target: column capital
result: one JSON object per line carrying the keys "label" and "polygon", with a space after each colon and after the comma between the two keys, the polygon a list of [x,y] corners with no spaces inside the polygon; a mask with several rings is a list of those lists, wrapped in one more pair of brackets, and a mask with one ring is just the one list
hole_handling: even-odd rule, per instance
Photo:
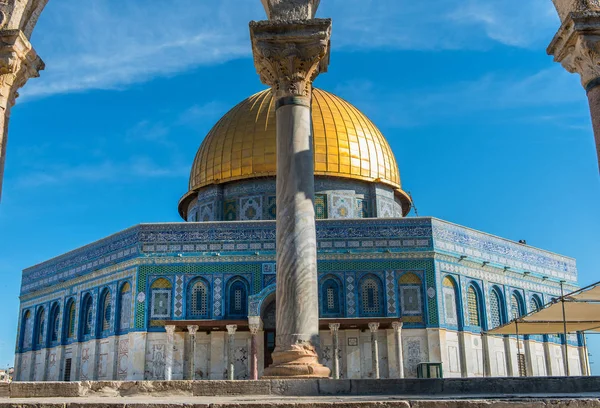
{"label": "column capital", "polygon": [[582,86],[587,90],[597,85],[600,77],[600,10],[598,11],[582,11],[569,13],[565,18],[560,28],[554,37],[547,50],[547,54],[554,56],[554,61],[559,62],[569,73],[580,73]]}
{"label": "column capital", "polygon": [[[8,96],[8,104],[12,107],[15,99],[18,95],[16,91],[26,83],[31,78],[40,76],[39,72],[45,68],[44,64],[33,48],[29,41],[21,30],[2,30],[0,33],[0,77],[3,89],[7,84],[11,89],[10,95],[5,95],[6,90],[2,89],[3,96]],[[1,103],[6,103],[3,99]]]}
{"label": "column capital", "polygon": [[256,335],[260,329],[260,324],[254,323],[250,323],[249,325],[249,329],[252,335]]}
{"label": "column capital", "polygon": [[176,329],[176,326],[174,325],[166,325],[165,328],[166,332],[168,336],[173,336]]}
{"label": "column capital", "polygon": [[283,21],[250,21],[250,32],[255,66],[262,83],[272,87],[275,99],[286,97],[301,97],[310,98],[313,80],[322,72],[326,72],[329,61],[331,26],[331,19],[313,19],[289,22]]}
{"label": "column capital", "polygon": [[340,327],[340,323],[329,323],[329,328],[332,334],[333,333],[337,333]]}
{"label": "column capital", "polygon": [[193,336],[196,335],[197,331],[199,330],[199,326],[197,325],[188,325],[187,327],[189,334]]}
{"label": "column capital", "polygon": [[403,327],[403,322],[399,321],[394,321],[396,322],[392,322],[392,328],[396,331],[400,331]]}
{"label": "column capital", "polygon": [[315,14],[321,0],[261,0],[269,20],[284,20],[288,21],[301,20],[306,20],[314,18]]}
{"label": "column capital", "polygon": [[226,328],[229,335],[234,335],[237,330],[238,326],[236,325],[226,325]]}
{"label": "column capital", "polygon": [[368,323],[369,330],[373,333],[378,331],[379,327],[379,323],[375,322],[370,322],[372,323]]}

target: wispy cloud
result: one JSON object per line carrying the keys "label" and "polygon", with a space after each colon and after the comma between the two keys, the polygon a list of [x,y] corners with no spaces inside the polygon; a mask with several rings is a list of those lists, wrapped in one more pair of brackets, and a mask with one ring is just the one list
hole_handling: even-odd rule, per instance
{"label": "wispy cloud", "polygon": [[[360,79],[347,83],[340,84],[336,89],[336,93],[354,103],[368,114],[373,114],[377,123],[399,127],[409,127],[473,115],[479,112],[513,112],[512,118],[518,119],[526,115],[532,115],[532,109],[542,109],[551,113],[537,114],[541,116],[559,118],[568,127],[586,126],[588,119],[571,113],[568,108],[572,107],[575,111],[580,112],[581,105],[585,103],[577,76],[569,74],[558,65],[544,70],[528,74],[490,73],[474,80],[454,82],[442,87],[423,87],[403,92],[383,87],[378,89],[375,84],[367,79]],[[560,111],[560,116],[555,115],[555,107]],[[382,103],[393,99],[394,104]]]}
{"label": "wispy cloud", "polygon": [[183,162],[173,162],[165,164],[157,164],[152,158],[144,156],[136,156],[124,162],[118,162],[111,160],[106,160],[94,163],[79,164],[46,164],[43,169],[25,172],[15,180],[14,184],[18,187],[31,189],[37,187],[53,185],[66,185],[81,182],[129,182],[138,181],[142,178],[159,178],[186,177],[189,173],[189,164]]}
{"label": "wispy cloud", "polygon": [[[264,13],[259,1],[221,0],[217,1],[181,0],[167,4],[159,0],[130,1],[106,0],[64,0],[48,4],[31,40],[48,65],[40,79],[29,81],[22,93],[23,99],[95,89],[120,89],[158,77],[178,74],[202,65],[218,64],[238,58],[249,58],[251,54],[247,22],[252,19],[264,19]],[[319,15],[334,18],[333,48],[346,50],[384,48],[411,50],[483,49],[497,43],[520,47],[536,47],[549,40],[559,23],[548,0],[439,0],[434,3],[410,0],[330,0],[322,2]]]}

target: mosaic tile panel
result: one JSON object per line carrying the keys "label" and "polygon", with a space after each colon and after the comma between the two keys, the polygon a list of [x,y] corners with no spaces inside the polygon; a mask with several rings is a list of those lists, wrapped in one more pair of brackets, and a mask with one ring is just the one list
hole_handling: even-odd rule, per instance
{"label": "mosaic tile panel", "polygon": [[323,194],[315,194],[314,202],[315,210],[315,215],[316,219],[327,219],[328,217],[327,204],[327,195]]}
{"label": "mosaic tile panel", "polygon": [[354,198],[352,197],[332,194],[329,212],[329,217],[334,219],[345,218],[354,218]]}
{"label": "mosaic tile panel", "polygon": [[220,318],[222,314],[223,301],[221,297],[223,280],[221,277],[216,277],[213,282],[213,316],[216,318]]}
{"label": "mosaic tile panel", "polygon": [[346,309],[348,317],[352,317],[357,315],[356,294],[356,277],[354,273],[346,273]]}
{"label": "mosaic tile panel", "polygon": [[387,312],[389,316],[397,315],[397,302],[396,298],[395,275],[394,271],[386,271],[386,278],[385,289],[387,293]]}
{"label": "mosaic tile panel", "polygon": [[271,220],[275,220],[276,218],[276,196],[267,196],[266,198],[265,213],[264,219]]}
{"label": "mosaic tile panel", "polygon": [[225,200],[224,202],[223,219],[226,221],[233,221],[237,219],[237,201],[238,200],[235,199],[231,200]]}
{"label": "mosaic tile panel", "polygon": [[254,196],[252,197],[245,197],[240,199],[240,210],[239,219],[244,221],[251,220],[260,220],[262,217],[262,196]]}
{"label": "mosaic tile panel", "polygon": [[175,278],[175,293],[174,314],[175,318],[181,318],[183,315],[184,290],[184,279],[182,275],[177,275]]}

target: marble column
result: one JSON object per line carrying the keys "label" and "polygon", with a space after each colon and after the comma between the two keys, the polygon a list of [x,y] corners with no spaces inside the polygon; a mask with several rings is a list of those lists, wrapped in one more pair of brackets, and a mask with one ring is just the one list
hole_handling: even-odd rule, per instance
{"label": "marble column", "polygon": [[174,335],[176,326],[172,325],[166,325],[165,328],[167,336],[166,352],[165,359],[165,380],[170,381],[172,380],[173,365],[174,361],[173,357],[174,347]]}
{"label": "marble column", "polygon": [[333,379],[340,379],[339,356],[339,333],[340,323],[330,323],[329,328],[332,336],[333,358],[332,364],[333,368],[333,372],[332,373]]}
{"label": "marble column", "polygon": [[250,323],[249,328],[251,335],[251,378],[253,380],[258,380],[258,341],[257,337],[260,329],[260,324],[256,324]]}
{"label": "marble column", "polygon": [[262,82],[271,86],[276,110],[277,160],[276,195],[277,306],[276,321],[277,333],[272,365],[264,370],[265,377],[329,377],[330,370],[319,363],[318,351],[319,343],[315,213],[313,204],[314,194],[314,161],[311,116],[312,82],[320,72],[325,72],[328,62],[331,19],[313,19],[317,0],[293,0],[294,6],[286,0],[263,0],[270,21],[250,22],[250,32],[255,65]]}
{"label": "marble column", "polygon": [[228,333],[228,342],[227,365],[227,380],[235,380],[235,334],[237,330],[237,325],[225,325]]}
{"label": "marble column", "polygon": [[398,378],[404,378],[404,364],[403,360],[402,339],[401,334],[403,326],[403,322],[392,322],[392,327],[394,331],[396,359]]}
{"label": "marble column", "polygon": [[189,358],[189,374],[188,378],[191,380],[195,380],[195,358],[196,338],[196,334],[200,327],[196,325],[187,325],[189,336],[190,351]]}
{"label": "marble column", "polygon": [[600,167],[600,40],[600,7],[597,0],[580,0],[576,1],[558,0],[553,0],[562,24],[549,46],[547,50],[548,54],[554,56],[554,60],[561,63],[566,70],[571,73],[578,73],[581,78],[581,83],[587,94],[591,116],[592,126],[595,138],[598,162]]}
{"label": "marble column", "polygon": [[380,378],[379,363],[379,358],[378,341],[377,336],[379,327],[379,323],[374,322],[368,323],[369,329],[371,333],[371,342],[372,364],[372,368],[373,378],[378,379]]}

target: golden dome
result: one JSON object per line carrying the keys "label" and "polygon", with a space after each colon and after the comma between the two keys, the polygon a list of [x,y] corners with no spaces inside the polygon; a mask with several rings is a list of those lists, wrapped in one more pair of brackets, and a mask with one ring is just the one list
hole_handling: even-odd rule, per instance
{"label": "golden dome", "polygon": [[[202,143],[193,162],[189,183],[189,191],[180,202],[180,213],[187,212],[182,206],[189,202],[190,195],[202,187],[238,180],[276,175],[276,129],[275,108],[271,91],[267,89],[248,98],[237,105],[224,115],[208,134]],[[312,113],[314,144],[314,175],[339,177],[384,183],[394,188],[403,202],[408,204],[402,206],[406,213],[410,208],[410,198],[402,191],[398,166],[390,147],[383,135],[371,121],[355,107],[344,100],[328,92],[313,88]]]}

